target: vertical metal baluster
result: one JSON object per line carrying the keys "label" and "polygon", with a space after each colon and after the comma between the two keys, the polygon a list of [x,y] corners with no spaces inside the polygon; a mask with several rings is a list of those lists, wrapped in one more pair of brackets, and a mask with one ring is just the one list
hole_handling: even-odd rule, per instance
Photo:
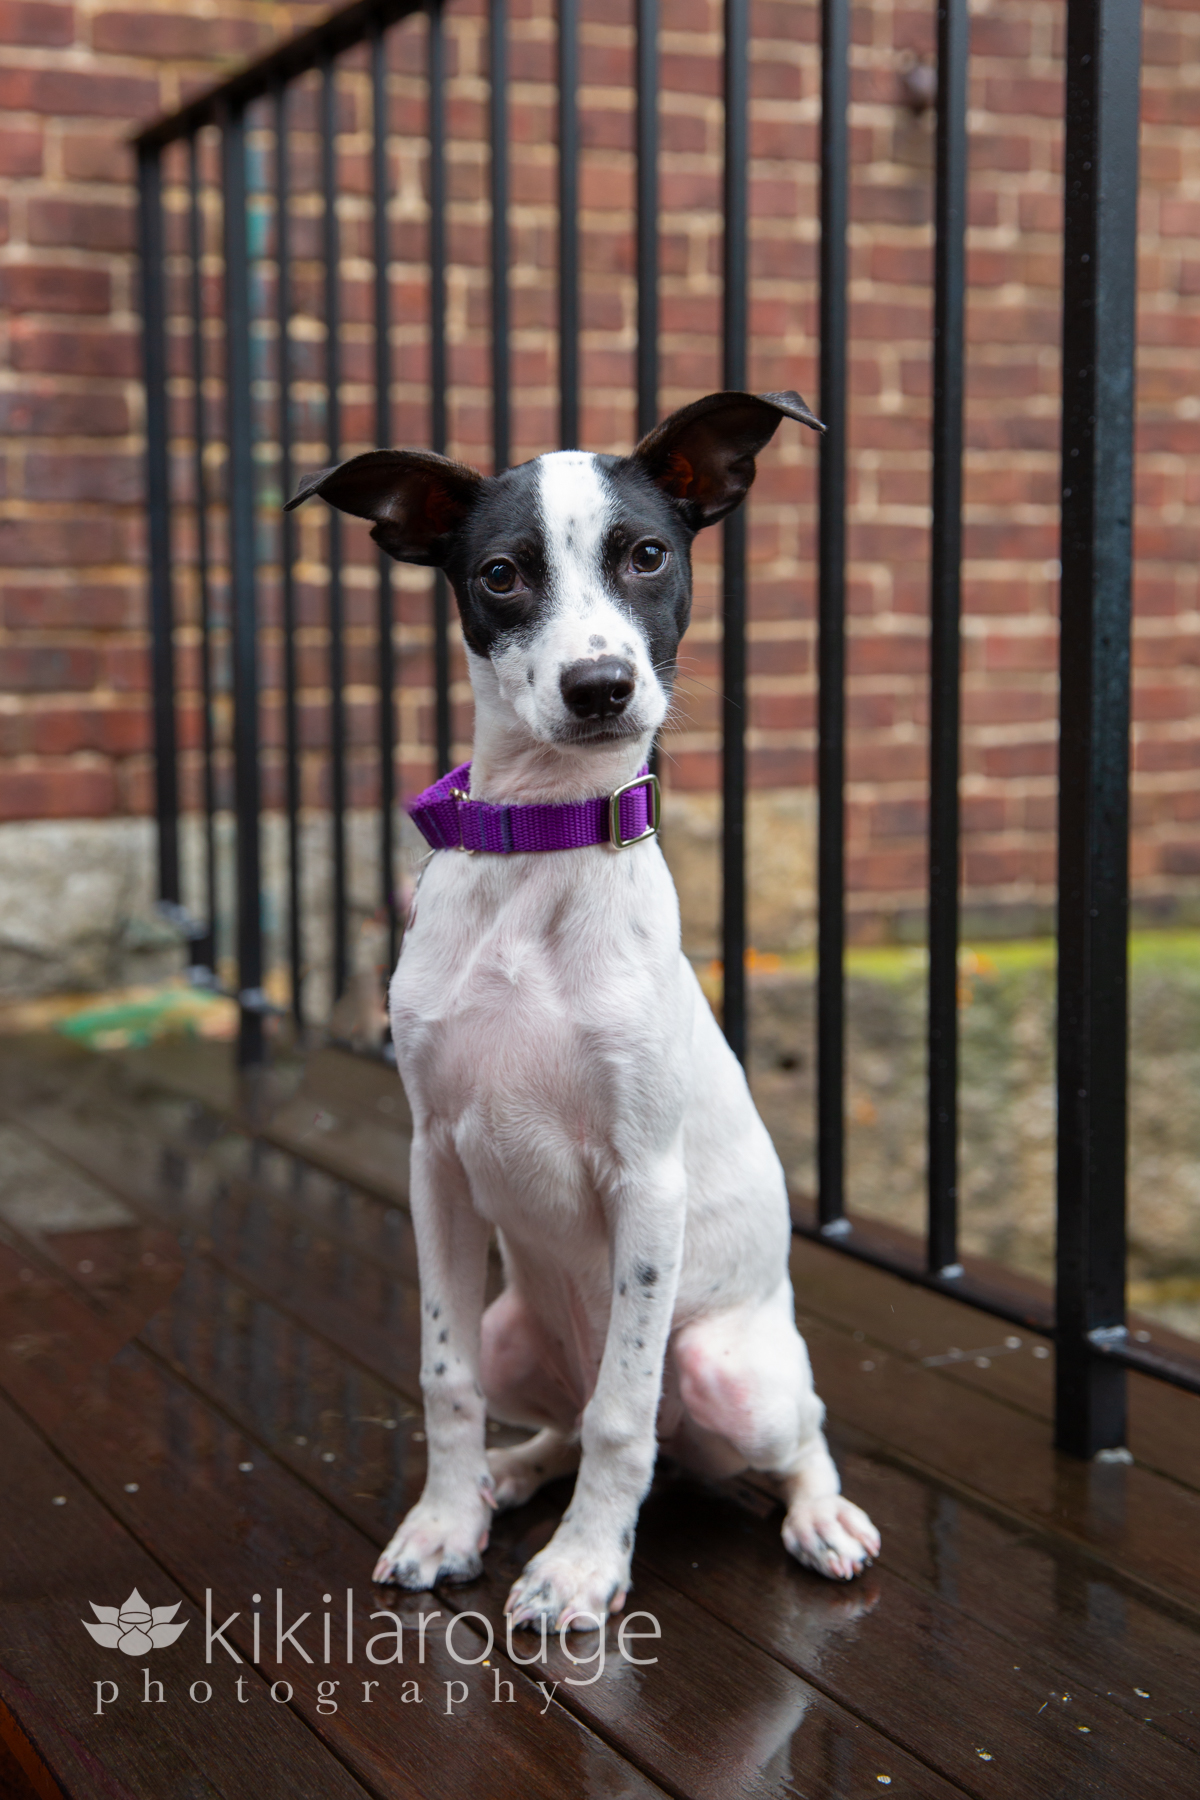
{"label": "vertical metal baluster", "polygon": [[658,0],[637,0],[636,80],[637,100],[636,127],[637,159],[637,432],[640,439],[657,424],[659,401],[659,251],[658,186],[659,159],[658,130]]}
{"label": "vertical metal baluster", "polygon": [[[373,107],[373,226],[376,417],[376,440],[381,447],[389,445],[391,437],[391,363],[387,191],[387,146],[388,124],[386,74],[386,39],[378,23],[370,36]],[[396,733],[394,691],[393,607],[390,557],[380,549],[378,556],[379,737],[380,781],[380,856],[381,898],[387,924],[389,974],[397,955],[398,923],[395,893],[395,851],[394,834]]]}
{"label": "vertical metal baluster", "polygon": [[228,462],[227,487],[233,650],[234,760],[237,860],[238,981],[240,1012],[238,1059],[240,1067],[260,1063],[264,1056],[262,960],[257,618],[250,344],[250,314],[244,113],[227,113],[222,128]]}
{"label": "vertical metal baluster", "polygon": [[191,269],[193,416],[193,476],[196,498],[196,557],[199,604],[202,723],[205,903],[206,932],[191,939],[192,967],[207,970],[210,979],[216,965],[216,875],[213,689],[212,685],[211,610],[206,482],[204,466],[205,431],[203,386],[204,374],[202,254],[203,250],[197,136],[194,132],[188,139],[189,171],[189,246]]}
{"label": "vertical metal baluster", "polygon": [[508,221],[508,189],[506,0],[490,0],[490,31],[491,229],[493,434],[495,472],[500,472],[509,466],[511,451],[510,337]]}
{"label": "vertical metal baluster", "polygon": [[558,0],[559,147],[558,175],[559,253],[559,336],[560,446],[565,449],[577,448],[579,431],[579,253],[578,218],[579,137],[577,95],[578,79],[578,29],[577,0]]}
{"label": "vertical metal baluster", "polygon": [[[292,514],[281,511],[280,536],[284,680],[285,782],[288,840],[288,935],[292,1017],[299,1032],[304,1029],[302,931],[299,815],[301,799],[300,746],[298,724],[295,585],[296,524]],[[275,91],[278,414],[280,488],[283,500],[290,498],[294,483],[291,410],[290,257],[287,86],[282,81]]]}
{"label": "vertical metal baluster", "polygon": [[[746,916],[745,823],[746,785],[746,503],[726,517],[723,526],[722,672],[723,676],[722,835],[722,891],[723,1029],[738,1059],[745,1062],[747,1046],[745,960]],[[725,0],[724,111],[723,377],[726,390],[746,388],[748,281],[748,0]]]}
{"label": "vertical metal baluster", "polygon": [[180,898],[174,625],[170,540],[170,503],[166,385],[165,310],[161,151],[143,146],[139,148],[139,215],[142,282],[143,356],[146,399],[148,549],[150,602],[159,898],[177,908]]}
{"label": "vertical metal baluster", "polygon": [[931,571],[928,1054],[928,1189],[927,1268],[948,1278],[962,1275],[958,1252],[958,1040],[959,833],[962,492],[967,142],[966,130],[969,18],[967,0],[938,0],[937,140]]}
{"label": "vertical metal baluster", "polygon": [[[445,96],[445,48],[442,0],[432,0],[429,17],[428,68],[430,191],[429,259],[430,271],[431,393],[431,448],[445,455],[447,443],[446,253]],[[436,758],[439,777],[451,767],[452,723],[450,697],[449,638],[449,590],[445,574],[439,569],[434,577],[433,608]]]}
{"label": "vertical metal baluster", "polygon": [[817,1157],[819,1225],[826,1235],[843,1235],[850,1227],[844,1216],[845,1124],[845,657],[846,329],[848,174],[847,104],[848,99],[849,0],[822,0],[821,225],[820,278],[820,412],[826,428],[820,444],[819,493],[818,703],[818,797]]}
{"label": "vertical metal baluster", "polygon": [[[336,509],[329,508],[327,522],[330,719],[330,754],[333,872],[333,992],[335,1000],[344,991],[347,977],[346,757],[341,516]],[[339,237],[337,215],[336,105],[337,101],[336,65],[328,54],[321,61],[323,248],[325,283],[327,438],[330,462],[335,464],[340,458],[340,320]]]}
{"label": "vertical metal baluster", "polygon": [[1067,0],[1063,364],[1060,805],[1059,829],[1056,1438],[1059,1448],[1083,1457],[1125,1445],[1125,1370],[1092,1347],[1124,1340],[1126,1254],[1128,825],[1134,366],[1135,347],[1140,19],[1137,0]]}

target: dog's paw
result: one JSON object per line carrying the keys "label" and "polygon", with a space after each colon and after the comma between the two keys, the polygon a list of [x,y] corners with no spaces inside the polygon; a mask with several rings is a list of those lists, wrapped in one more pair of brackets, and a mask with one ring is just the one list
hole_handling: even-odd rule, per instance
{"label": "dog's paw", "polygon": [[554,1539],[526,1565],[510,1592],[504,1607],[515,1625],[540,1629],[544,1619],[549,1629],[597,1630],[609,1614],[623,1609],[629,1586],[629,1559],[584,1551],[579,1546],[556,1548]]}
{"label": "dog's paw", "polygon": [[880,1535],[864,1511],[838,1494],[816,1500],[794,1501],[786,1515],[782,1533],[786,1548],[799,1562],[832,1579],[849,1580],[862,1572],[880,1554],[881,1542]]}
{"label": "dog's paw", "polygon": [[378,1584],[393,1584],[416,1591],[432,1589],[439,1580],[464,1583],[482,1572],[481,1552],[487,1547],[490,1492],[482,1516],[473,1506],[469,1513],[422,1500],[405,1517],[377,1562],[372,1579]]}

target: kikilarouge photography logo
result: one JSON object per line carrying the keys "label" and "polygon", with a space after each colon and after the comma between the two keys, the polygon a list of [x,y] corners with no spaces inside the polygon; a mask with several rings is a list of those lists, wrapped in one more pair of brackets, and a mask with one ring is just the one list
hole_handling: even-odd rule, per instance
{"label": "kikilarouge photography logo", "polygon": [[130,1656],[139,1657],[154,1649],[165,1648],[174,1642],[186,1628],[188,1621],[172,1622],[182,1603],[156,1608],[149,1607],[136,1588],[118,1608],[89,1602],[98,1622],[81,1621],[94,1640],[105,1647],[117,1649]]}
{"label": "kikilarouge photography logo", "polygon": [[[295,1613],[280,1588],[264,1609],[262,1594],[254,1594],[246,1616],[251,1642],[251,1656],[245,1657],[227,1635],[244,1615],[236,1610],[220,1621],[214,1612],[212,1589],[206,1589],[202,1647],[213,1677],[172,1686],[167,1665],[141,1669],[142,1683],[108,1679],[94,1681],[94,1714],[104,1715],[125,1704],[166,1704],[173,1700],[204,1706],[223,1694],[242,1706],[251,1702],[255,1690],[277,1704],[290,1704],[296,1690],[285,1669],[299,1682],[305,1671],[335,1665],[345,1673],[316,1682],[316,1710],[331,1714],[346,1704],[372,1705],[391,1698],[402,1705],[431,1705],[452,1716],[477,1699],[500,1705],[515,1700],[513,1684],[493,1662],[497,1633],[483,1612],[421,1611],[407,1617],[392,1609],[366,1612],[356,1608],[354,1589],[346,1589],[344,1603],[334,1608],[332,1594],[322,1595],[327,1611]],[[514,1667],[530,1673],[549,1709],[560,1681],[540,1679],[553,1657],[563,1681],[573,1688],[595,1684],[611,1660],[643,1667],[659,1661],[650,1650],[663,1633],[654,1614],[637,1610],[616,1621],[578,1614],[584,1626],[550,1633],[544,1620],[539,1630],[517,1629],[505,1618],[504,1655]],[[117,1606],[89,1602],[97,1619],[80,1621],[96,1643],[136,1659],[172,1646],[192,1621],[175,1617],[183,1603],[151,1608],[136,1588]],[[480,1671],[474,1689],[464,1676],[444,1679],[447,1664]],[[250,1683],[246,1667],[256,1669],[270,1684]]]}

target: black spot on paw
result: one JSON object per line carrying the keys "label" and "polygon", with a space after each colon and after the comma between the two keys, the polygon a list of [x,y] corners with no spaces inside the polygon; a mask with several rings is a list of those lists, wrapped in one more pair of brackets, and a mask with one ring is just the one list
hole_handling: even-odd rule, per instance
{"label": "black spot on paw", "polygon": [[653,1287],[658,1281],[658,1272],[653,1266],[646,1263],[639,1263],[635,1270],[635,1278],[642,1287]]}

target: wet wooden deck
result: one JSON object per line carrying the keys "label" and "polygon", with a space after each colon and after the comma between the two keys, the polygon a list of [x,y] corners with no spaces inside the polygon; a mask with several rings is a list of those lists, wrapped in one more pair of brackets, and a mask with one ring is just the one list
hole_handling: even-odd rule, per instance
{"label": "wet wooden deck", "polygon": [[[0,1795],[184,1800],[201,1797],[500,1796],[764,1796],[1184,1796],[1200,1793],[1200,1401],[1135,1378],[1132,1466],[1079,1467],[1051,1451],[1049,1347],[972,1311],[804,1242],[794,1252],[800,1310],[848,1492],[867,1505],[884,1533],[883,1561],[853,1588],[832,1587],[787,1561],[774,1503],[748,1481],[706,1487],[662,1468],[643,1512],[630,1605],[654,1614],[662,1637],[625,1644],[652,1665],[623,1660],[610,1625],[605,1670],[571,1665],[552,1641],[545,1666],[514,1666],[499,1621],[506,1585],[566,1504],[564,1484],[497,1522],[482,1581],[420,1597],[369,1588],[375,1552],[422,1484],[423,1446],[417,1388],[415,1260],[404,1198],[403,1106],[394,1076],[331,1051],[256,1095],[249,1124],[216,1050],[158,1050],[107,1057],[11,1038],[0,1042],[0,1472],[4,1528],[0,1637]],[[176,1643],[133,1656],[94,1642],[80,1623],[135,1591],[190,1622]],[[403,1665],[367,1661],[368,1635],[394,1636],[387,1605],[406,1625]],[[276,1590],[310,1657],[275,1658]],[[206,1590],[216,1624],[237,1617],[205,1662]],[[346,1589],[354,1592],[353,1663],[345,1647]]]}

